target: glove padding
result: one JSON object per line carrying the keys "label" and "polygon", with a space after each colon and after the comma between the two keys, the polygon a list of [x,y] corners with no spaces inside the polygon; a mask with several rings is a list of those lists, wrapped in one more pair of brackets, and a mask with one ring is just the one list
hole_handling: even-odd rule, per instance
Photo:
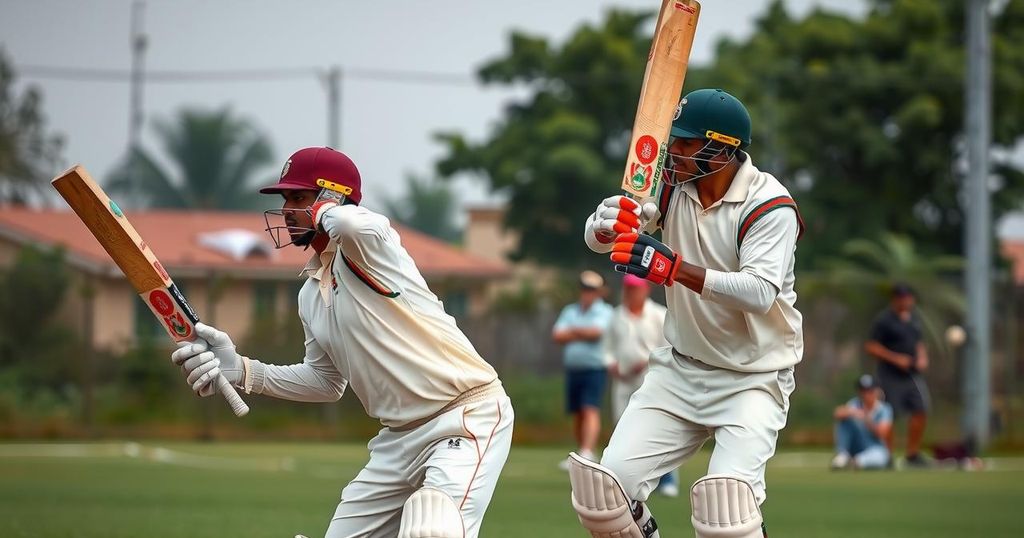
{"label": "glove padding", "polygon": [[676,274],[682,262],[682,258],[665,244],[646,234],[631,233],[619,234],[615,239],[610,258],[615,264],[614,269],[619,272],[632,274],[648,280],[658,285],[670,286],[674,283]]}
{"label": "glove padding", "polygon": [[641,205],[627,196],[617,195],[605,199],[597,207],[594,214],[592,229],[599,241],[603,243],[611,243],[617,235],[625,233],[636,232],[652,219],[656,218],[658,210],[656,204],[648,202]]}
{"label": "glove padding", "polygon": [[227,334],[203,323],[197,323],[196,334],[201,338],[189,343],[179,343],[179,347],[171,355],[172,362],[181,367],[188,383],[196,394],[202,397],[210,396],[216,392],[215,379],[222,374],[232,385],[241,386],[244,376],[242,358],[236,351],[233,343]]}

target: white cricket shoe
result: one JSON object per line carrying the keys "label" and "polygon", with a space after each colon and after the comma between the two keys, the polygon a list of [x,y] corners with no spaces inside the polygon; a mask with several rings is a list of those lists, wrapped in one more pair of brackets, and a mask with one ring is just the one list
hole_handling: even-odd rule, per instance
{"label": "white cricket shoe", "polygon": [[663,496],[673,498],[678,497],[679,493],[679,487],[675,484],[664,484],[666,485],[659,486],[656,490],[656,492]]}
{"label": "white cricket shoe", "polygon": [[834,457],[831,462],[830,467],[833,470],[837,470],[844,469],[850,464],[851,458],[849,454],[845,452],[838,452]]}

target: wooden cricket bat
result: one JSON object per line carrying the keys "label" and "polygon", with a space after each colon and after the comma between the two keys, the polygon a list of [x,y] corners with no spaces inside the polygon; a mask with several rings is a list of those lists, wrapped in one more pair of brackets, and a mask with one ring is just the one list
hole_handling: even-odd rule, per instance
{"label": "wooden cricket bat", "polygon": [[[195,325],[199,320],[198,316],[162,266],[153,252],[130,223],[121,210],[90,176],[82,166],[74,166],[53,180],[52,184],[87,227],[117,265],[175,342],[196,341]],[[227,400],[235,414],[240,417],[248,413],[249,408],[222,374],[216,381],[217,387]]]}
{"label": "wooden cricket bat", "polygon": [[671,125],[676,113],[697,25],[701,7],[697,0],[663,0],[648,59],[633,129],[622,187],[625,192],[638,200],[654,195],[663,173]]}

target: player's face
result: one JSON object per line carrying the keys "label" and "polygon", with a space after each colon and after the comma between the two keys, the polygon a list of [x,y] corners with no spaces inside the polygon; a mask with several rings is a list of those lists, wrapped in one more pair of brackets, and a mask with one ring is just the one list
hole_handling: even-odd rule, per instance
{"label": "player's face", "polygon": [[641,307],[649,296],[649,291],[646,287],[640,286],[625,286],[623,289],[623,302],[632,308]]}
{"label": "player's face", "polygon": [[861,390],[859,395],[862,402],[864,403],[865,407],[872,407],[878,399],[878,389],[873,388],[871,389]]}
{"label": "player's face", "polygon": [[318,191],[314,190],[290,190],[281,192],[284,201],[282,206],[285,223],[288,228],[293,241],[304,235],[306,231],[313,228],[311,215],[306,211],[315,202]]}
{"label": "player's face", "polygon": [[898,312],[904,313],[912,311],[916,303],[914,295],[907,294],[894,297],[892,300],[893,308]]}
{"label": "player's face", "polygon": [[677,155],[682,158],[673,159],[673,164],[671,168],[692,174],[699,174],[700,172],[692,157],[705,146],[705,141],[696,139],[680,138],[674,138],[669,148],[670,155]]}

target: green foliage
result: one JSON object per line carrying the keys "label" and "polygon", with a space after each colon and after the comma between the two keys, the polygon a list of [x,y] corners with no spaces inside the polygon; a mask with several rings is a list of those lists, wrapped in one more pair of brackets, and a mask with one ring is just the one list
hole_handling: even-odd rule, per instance
{"label": "green foliage", "polygon": [[[821,254],[835,255],[848,238],[873,237],[893,229],[937,251],[961,252],[963,214],[960,189],[962,174],[955,165],[963,154],[965,53],[964,48],[964,2],[956,0],[873,0],[868,15],[862,20],[818,10],[799,21],[789,14],[781,1],[776,0],[757,21],[753,36],[742,41],[725,40],[718,44],[715,64],[689,79],[691,83],[724,87],[742,99],[753,114],[755,133],[751,151],[755,161],[793,186],[808,226],[798,259],[803,266],[814,265]],[[993,24],[994,144],[1010,149],[1024,133],[1024,2],[1011,2]],[[1017,207],[1024,196],[1024,174],[999,157],[993,170],[1001,186],[993,194],[995,214]]]}
{"label": "green foliage", "polygon": [[71,282],[63,251],[57,250],[43,250],[33,247],[25,247],[19,253],[12,266],[0,271],[0,367],[27,389],[32,390],[43,388],[60,389],[73,378],[74,364],[69,358],[74,357],[76,341],[71,332],[55,323],[55,318],[68,292]]}
{"label": "green foliage", "polygon": [[459,240],[461,232],[454,222],[456,199],[449,184],[409,175],[406,179],[407,191],[404,196],[390,199],[385,202],[386,212],[399,222],[419,231],[447,242],[455,242]]}
{"label": "green foliage", "polygon": [[164,156],[173,164],[173,170],[165,169],[152,153],[140,147],[131,152],[124,164],[114,171],[108,181],[109,191],[127,195],[132,200],[150,207],[164,208],[219,209],[237,210],[263,208],[267,202],[257,192],[256,179],[272,184],[272,179],[257,177],[261,170],[273,163],[272,151],[268,139],[248,120],[233,115],[230,109],[226,107],[215,111],[183,110],[171,121],[156,121],[155,129],[161,141]]}
{"label": "green foliage", "polygon": [[437,135],[447,147],[447,154],[438,164],[438,170],[444,177],[467,171],[485,179],[493,191],[509,194],[507,225],[520,233],[523,239],[514,257],[524,257],[569,267],[581,267],[587,258],[585,249],[577,248],[582,223],[600,199],[615,191],[622,169],[650,41],[645,29],[651,15],[611,10],[600,26],[583,25],[559,48],[542,38],[515,31],[510,38],[510,53],[483,66],[477,74],[484,83],[530,87],[530,96],[509,106],[502,121],[487,140],[476,144],[453,132]]}
{"label": "green foliage", "polygon": [[46,132],[44,116],[42,110],[42,94],[36,86],[29,86],[19,96],[14,91],[15,73],[5,52],[0,47],[0,203],[26,204],[50,190],[46,182],[54,176],[55,169],[61,159],[62,137]]}

